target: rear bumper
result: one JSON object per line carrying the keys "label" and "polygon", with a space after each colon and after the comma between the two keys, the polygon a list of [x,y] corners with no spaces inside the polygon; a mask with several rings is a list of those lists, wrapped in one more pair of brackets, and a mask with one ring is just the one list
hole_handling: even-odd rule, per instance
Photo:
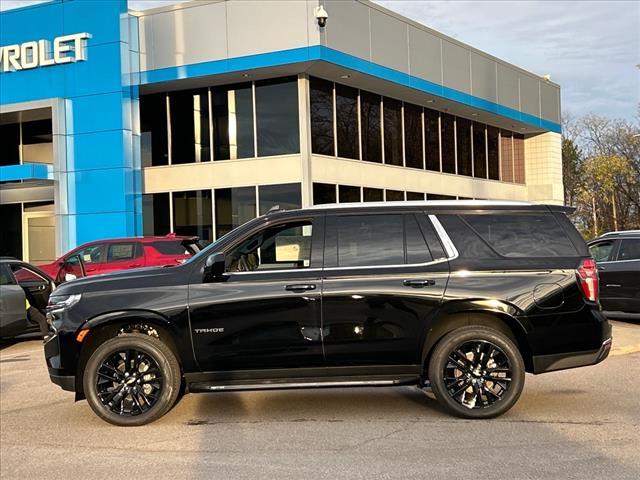
{"label": "rear bumper", "polygon": [[543,355],[533,356],[534,374],[542,373],[579,367],[593,365],[599,363],[608,357],[612,344],[612,338],[610,335],[597,350],[547,355]]}

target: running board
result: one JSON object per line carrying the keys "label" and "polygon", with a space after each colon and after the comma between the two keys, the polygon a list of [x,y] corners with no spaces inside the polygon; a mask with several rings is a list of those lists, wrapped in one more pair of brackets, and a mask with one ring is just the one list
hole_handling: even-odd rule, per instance
{"label": "running board", "polygon": [[261,390],[297,389],[310,388],[334,388],[357,387],[391,386],[414,385],[418,384],[421,379],[417,376],[403,376],[404,377],[381,378],[383,377],[361,378],[322,378],[296,379],[296,381],[291,381],[291,379],[276,379],[256,381],[235,381],[222,383],[216,382],[195,382],[189,384],[189,392],[213,392],[236,391]]}

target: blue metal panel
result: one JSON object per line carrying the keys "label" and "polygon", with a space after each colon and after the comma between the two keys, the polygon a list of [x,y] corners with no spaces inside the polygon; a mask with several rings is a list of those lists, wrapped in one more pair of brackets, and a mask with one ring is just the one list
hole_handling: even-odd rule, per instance
{"label": "blue metal panel", "polygon": [[[64,113],[57,123],[66,145],[64,158],[57,158],[53,174],[47,173],[46,178],[57,178],[61,188],[66,189],[60,197],[62,204],[56,206],[61,248],[66,250],[86,241],[111,237],[138,235],[142,233],[141,210],[141,176],[139,171],[134,174],[133,168],[140,169],[139,156],[139,141],[133,141],[133,115],[137,107],[137,87],[129,87],[124,74],[128,68],[128,43],[127,0],[59,0],[0,13],[0,44],[5,45],[43,39],[51,42],[57,36],[86,32],[92,36],[87,42],[87,60],[83,61],[0,74],[0,101],[3,105],[46,99],[64,99]],[[26,179],[34,176],[27,166],[8,171],[16,179]]]}
{"label": "blue metal panel", "polygon": [[159,83],[186,78],[235,72],[309,61],[324,61],[427,93],[526,123],[541,128],[560,133],[561,129],[560,125],[451,88],[416,77],[321,45],[312,46],[248,56],[152,70],[141,72],[140,77],[141,84]]}
{"label": "blue metal panel", "polygon": [[0,166],[0,182],[12,181],[49,180],[53,178],[53,166],[44,164],[25,163],[20,165]]}

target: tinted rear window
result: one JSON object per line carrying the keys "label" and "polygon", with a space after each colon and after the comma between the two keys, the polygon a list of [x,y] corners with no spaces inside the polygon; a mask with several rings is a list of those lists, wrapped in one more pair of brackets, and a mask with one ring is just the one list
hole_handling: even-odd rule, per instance
{"label": "tinted rear window", "polygon": [[573,256],[577,255],[576,249],[567,236],[564,230],[551,213],[499,213],[495,214],[467,214],[459,216],[469,226],[492,248],[499,254],[506,257],[538,257]]}
{"label": "tinted rear window", "polygon": [[160,241],[152,242],[151,246],[158,251],[161,255],[183,255],[192,253],[183,245],[181,240],[174,241]]}
{"label": "tinted rear window", "polygon": [[351,266],[394,265],[404,264],[403,215],[383,215],[343,216],[337,218],[338,244],[338,267]]}

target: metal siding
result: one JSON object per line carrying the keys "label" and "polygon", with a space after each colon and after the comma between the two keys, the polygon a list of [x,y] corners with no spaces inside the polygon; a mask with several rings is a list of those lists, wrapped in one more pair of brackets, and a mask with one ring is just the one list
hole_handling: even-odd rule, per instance
{"label": "metal siding", "polygon": [[324,2],[324,6],[330,16],[325,28],[326,42],[326,46],[363,59],[370,60],[369,11],[369,7],[354,1],[334,0],[328,0]]}
{"label": "metal siding", "polygon": [[471,92],[474,96],[482,98],[493,102],[497,102],[496,70],[496,62],[475,52],[471,52],[471,71],[472,85]]}
{"label": "metal siding", "polygon": [[533,115],[540,117],[539,79],[524,75],[520,75],[520,107],[521,111]]}
{"label": "metal siding", "polygon": [[407,38],[407,24],[383,13],[373,10],[372,9],[370,18],[371,24],[371,60],[376,63],[387,66],[394,69],[405,73],[409,73],[409,66]]}
{"label": "metal siding", "polygon": [[444,40],[442,43],[443,67],[443,72],[444,86],[466,93],[471,93],[470,74],[470,51],[458,45]]}
{"label": "metal siding", "polygon": [[410,74],[417,77],[436,83],[442,84],[442,68],[441,41],[438,37],[420,29],[410,26],[409,29],[409,46]]}
{"label": "metal siding", "polygon": [[540,82],[541,88],[541,117],[545,119],[556,123],[560,123],[559,112],[560,112],[559,101],[560,89],[554,85],[552,85],[543,81]]}
{"label": "metal siding", "polygon": [[498,64],[497,98],[497,103],[516,110],[519,110],[519,97],[518,76],[517,72],[501,64]]}
{"label": "metal siding", "polygon": [[[274,0],[267,2],[241,1],[225,2],[227,13],[228,43],[228,57],[237,57],[300,47],[308,46],[307,15],[307,3],[303,0]],[[194,9],[204,11],[206,7],[199,7]]]}

